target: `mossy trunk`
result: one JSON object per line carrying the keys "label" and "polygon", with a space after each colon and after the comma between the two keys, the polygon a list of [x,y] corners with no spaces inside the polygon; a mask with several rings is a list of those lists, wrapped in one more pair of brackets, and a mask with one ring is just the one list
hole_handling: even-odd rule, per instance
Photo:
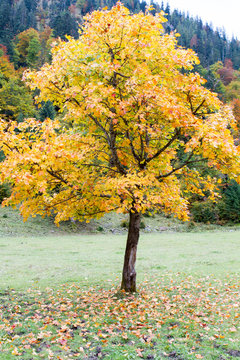
{"label": "mossy trunk", "polygon": [[122,278],[121,289],[131,293],[136,291],[136,272],[135,268],[136,260],[137,248],[139,237],[141,214],[135,211],[136,212],[130,212],[129,216],[130,216],[129,222],[128,235],[126,246],[123,269]]}

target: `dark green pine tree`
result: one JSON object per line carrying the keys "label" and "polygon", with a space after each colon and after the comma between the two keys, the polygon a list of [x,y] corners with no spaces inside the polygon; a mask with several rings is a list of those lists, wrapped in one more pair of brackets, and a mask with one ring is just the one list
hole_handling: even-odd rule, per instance
{"label": "dark green pine tree", "polygon": [[54,120],[55,116],[56,116],[56,112],[54,107],[51,101],[47,100],[49,101],[42,103],[42,106],[39,111],[39,116],[41,121],[43,121],[47,118]]}
{"label": "dark green pine tree", "polygon": [[231,181],[231,182],[224,192],[223,198],[224,204],[223,217],[227,220],[229,220],[238,223],[240,222],[240,185],[235,182],[236,181]]}
{"label": "dark green pine tree", "polygon": [[50,27],[53,28],[53,33],[54,37],[59,37],[64,38],[66,34],[76,38],[78,35],[78,29],[79,27],[77,21],[71,15],[69,11],[64,11],[59,14],[52,19],[50,23]]}

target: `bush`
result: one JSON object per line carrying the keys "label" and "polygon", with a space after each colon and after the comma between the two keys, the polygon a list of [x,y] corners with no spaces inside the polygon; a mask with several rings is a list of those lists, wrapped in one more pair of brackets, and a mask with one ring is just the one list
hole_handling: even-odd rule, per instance
{"label": "bush", "polygon": [[140,225],[140,229],[145,229],[146,227],[146,225],[144,221],[141,221]]}
{"label": "bush", "polygon": [[11,189],[9,184],[3,183],[4,184],[0,184],[0,204],[2,203],[4,199],[9,197],[11,194]]}
{"label": "bush", "polygon": [[96,230],[99,232],[103,232],[104,230],[105,229],[101,226],[98,226]]}
{"label": "bush", "polygon": [[240,185],[235,182],[236,181],[231,181],[228,185],[222,192],[222,199],[215,203],[209,200],[203,201],[197,201],[192,203],[191,208],[192,220],[196,222],[210,223],[214,223],[218,221],[230,222],[239,223],[240,221]]}
{"label": "bush", "polygon": [[194,202],[191,207],[190,211],[192,216],[192,220],[195,222],[212,223],[216,222],[219,218],[219,212],[218,205],[212,201],[210,200],[205,200],[207,201],[198,202]]}
{"label": "bush", "polygon": [[240,185],[235,182],[236,181],[231,181],[229,185],[223,192],[223,200],[221,204],[221,206],[219,206],[220,210],[220,218],[227,221],[231,221],[236,223],[240,222]]}
{"label": "bush", "polygon": [[123,228],[128,228],[129,224],[129,221],[127,220],[122,220],[120,226]]}
{"label": "bush", "polygon": [[[129,221],[127,220],[122,220],[121,224],[119,225],[123,228],[128,228],[129,226]],[[140,229],[145,229],[146,227],[146,225],[144,221],[142,220],[140,224]]]}

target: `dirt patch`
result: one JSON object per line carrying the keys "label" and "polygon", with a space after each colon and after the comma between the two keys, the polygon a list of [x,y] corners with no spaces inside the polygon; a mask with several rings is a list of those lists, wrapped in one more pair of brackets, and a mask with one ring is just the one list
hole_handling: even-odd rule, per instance
{"label": "dirt patch", "polygon": [[233,357],[240,357],[240,351],[238,350],[229,350],[228,349],[227,354]]}

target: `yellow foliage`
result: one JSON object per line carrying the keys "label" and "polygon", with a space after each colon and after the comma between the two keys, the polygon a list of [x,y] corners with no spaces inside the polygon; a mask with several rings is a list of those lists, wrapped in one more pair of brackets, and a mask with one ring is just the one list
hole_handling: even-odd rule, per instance
{"label": "yellow foliage", "polygon": [[65,115],[66,129],[48,119],[42,124],[32,119],[20,124],[0,122],[0,143],[6,157],[1,167],[1,180],[13,182],[13,194],[5,203],[9,205],[21,204],[21,211],[25,219],[32,214],[49,214],[54,210],[57,222],[70,218],[89,219],[114,210],[124,212],[134,210],[140,212],[158,208],[186,220],[188,216],[187,195],[193,193],[202,194],[205,188],[215,197],[214,182],[211,178],[202,178],[196,167],[202,163],[218,169],[240,182],[239,147],[235,146],[229,128],[236,123],[230,109],[222,104],[215,94],[203,87],[204,80],[192,69],[199,61],[194,52],[177,46],[176,34],[164,34],[162,24],[165,20],[163,14],[152,15],[148,12],[130,15],[128,10],[119,3],[110,10],[96,11],[87,16],[81,35],[77,40],[69,38],[67,42],[61,41],[53,50],[52,64],[45,64],[39,72],[25,72],[25,79],[29,87],[41,89],[37,101],[51,100]]}

